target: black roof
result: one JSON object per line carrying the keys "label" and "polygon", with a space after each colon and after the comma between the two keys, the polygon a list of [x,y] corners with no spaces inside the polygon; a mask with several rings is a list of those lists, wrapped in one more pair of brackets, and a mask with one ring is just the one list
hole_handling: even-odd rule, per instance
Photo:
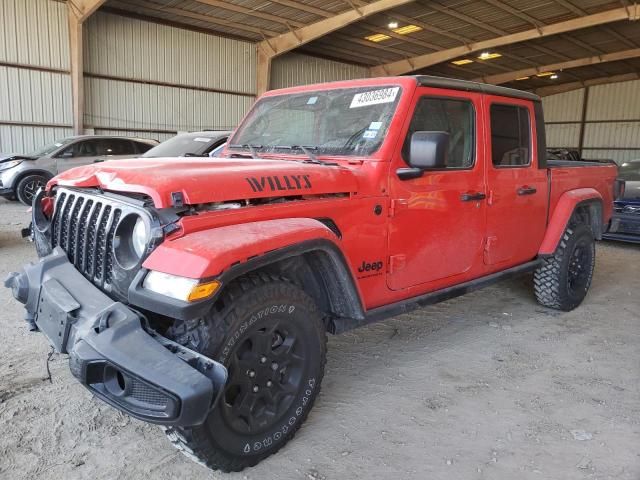
{"label": "black roof", "polygon": [[419,75],[415,77],[419,85],[428,87],[439,88],[443,88],[488,94],[534,101],[539,103],[542,99],[537,95],[529,92],[493,85],[451,78],[433,76]]}

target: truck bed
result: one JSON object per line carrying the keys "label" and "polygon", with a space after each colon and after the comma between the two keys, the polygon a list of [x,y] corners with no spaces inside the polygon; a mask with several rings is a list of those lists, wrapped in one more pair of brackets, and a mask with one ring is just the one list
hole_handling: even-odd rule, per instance
{"label": "truck bed", "polygon": [[[617,175],[617,167],[612,164],[605,164],[597,162],[550,160],[548,164],[549,198],[549,217],[551,219],[561,197],[565,192],[583,189],[596,189],[603,199],[603,227],[607,227],[612,214],[614,197],[613,185]],[[602,232],[595,232],[597,235]]]}

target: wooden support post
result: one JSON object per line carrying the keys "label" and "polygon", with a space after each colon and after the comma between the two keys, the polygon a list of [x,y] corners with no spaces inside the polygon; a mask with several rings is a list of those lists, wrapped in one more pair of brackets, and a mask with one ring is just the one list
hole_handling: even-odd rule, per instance
{"label": "wooden support post", "polygon": [[270,80],[271,64],[273,56],[264,51],[264,50],[260,44],[257,45],[257,67],[256,74],[257,78],[256,87],[256,94],[258,98],[260,96],[270,89]]}
{"label": "wooden support post", "polygon": [[588,103],[590,90],[590,86],[586,86],[584,92],[580,124],[579,141],[578,149],[580,153],[581,159],[583,156],[583,154],[585,135],[586,120],[588,109]]}
{"label": "wooden support post", "polygon": [[84,70],[83,57],[83,24],[85,20],[103,4],[106,0],[67,0],[67,11],[69,31],[69,42],[70,64],[72,91],[72,112],[73,130],[75,135],[80,135],[84,133],[84,78],[83,74]]}
{"label": "wooden support post", "polygon": [[69,2],[68,7],[69,39],[69,43],[71,70],[72,100],[72,114],[73,132],[76,136],[84,134],[84,107],[83,62],[83,28],[82,23]]}

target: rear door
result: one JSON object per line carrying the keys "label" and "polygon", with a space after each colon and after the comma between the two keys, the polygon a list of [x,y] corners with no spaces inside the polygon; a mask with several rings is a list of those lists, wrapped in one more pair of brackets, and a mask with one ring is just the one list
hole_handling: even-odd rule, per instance
{"label": "rear door", "polygon": [[548,191],[547,170],[538,166],[537,137],[535,115],[532,102],[523,100],[491,96],[485,96],[485,125],[489,125],[489,141],[486,146],[487,216],[487,236],[485,246],[484,260],[488,271],[499,270],[531,260],[536,256],[545,233],[546,223]]}
{"label": "rear door", "polygon": [[[417,88],[414,109],[404,128],[403,143],[397,150],[391,165],[390,182],[392,203],[390,212],[388,283],[389,289],[398,290],[419,285],[421,290],[427,291],[459,282],[474,276],[474,269],[482,268],[482,247],[485,230],[484,170],[481,142],[482,96],[474,93]],[[425,171],[423,177],[407,180],[399,180],[395,169],[407,166],[411,135],[417,131],[447,131],[450,136],[447,168]]]}

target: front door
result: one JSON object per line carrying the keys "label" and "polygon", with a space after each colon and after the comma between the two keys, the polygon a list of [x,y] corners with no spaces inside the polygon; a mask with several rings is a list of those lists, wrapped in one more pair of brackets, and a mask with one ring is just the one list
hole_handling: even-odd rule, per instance
{"label": "front door", "polygon": [[488,194],[487,203],[487,236],[484,259],[488,271],[495,271],[532,260],[536,255],[545,233],[546,225],[548,187],[547,172],[546,168],[539,168],[537,147],[535,114],[530,101],[488,96],[485,99],[485,124],[490,126],[490,142],[486,144],[487,152],[486,173]]}
{"label": "front door", "polygon": [[[388,287],[395,290],[421,285],[425,291],[457,283],[474,275],[474,270],[482,266],[482,250],[485,231],[485,217],[483,152],[479,139],[483,133],[478,128],[482,108],[481,95],[457,91],[447,92],[447,96],[433,94],[434,90],[419,88],[414,102],[415,108],[405,127],[405,139],[402,149],[393,160],[390,173],[392,202],[390,215],[389,242]],[[394,172],[398,168],[407,166],[411,135],[417,131],[444,131],[450,133],[447,168],[425,171],[423,177],[401,181]]]}

